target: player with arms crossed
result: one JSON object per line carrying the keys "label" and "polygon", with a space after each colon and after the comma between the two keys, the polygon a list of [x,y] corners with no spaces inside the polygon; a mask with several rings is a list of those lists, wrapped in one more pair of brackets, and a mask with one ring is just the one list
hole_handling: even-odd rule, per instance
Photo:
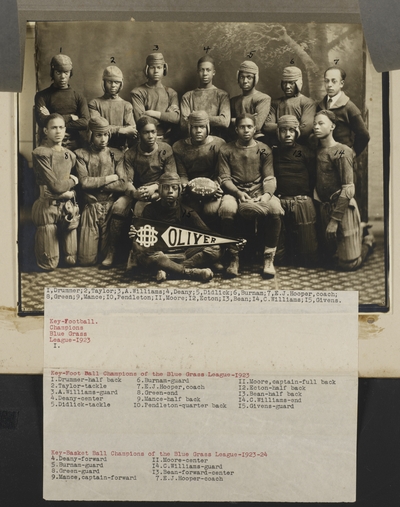
{"label": "player with arms crossed", "polygon": [[32,152],[33,168],[40,193],[40,198],[34,202],[32,209],[32,220],[37,228],[35,236],[35,253],[38,266],[46,270],[53,270],[59,265],[59,240],[61,240],[65,263],[72,266],[76,264],[77,256],[77,229],[79,222],[79,210],[75,200],[75,193],[72,189],[78,184],[78,178],[70,173],[75,168],[76,158],[75,154],[62,146],[66,128],[64,118],[56,112],[45,117],[43,130],[47,139],[46,146],[40,146]]}
{"label": "player with arms crossed", "polygon": [[144,72],[147,78],[147,82],[132,90],[131,94],[134,116],[137,123],[142,116],[147,115],[155,120],[157,128],[157,136],[159,140],[167,143],[172,144],[174,135],[173,131],[173,127],[179,124],[180,116],[179,102],[177,92],[171,88],[167,87],[162,84],[162,78],[166,76],[168,72],[168,66],[165,61],[162,53],[154,53],[147,56]]}
{"label": "player with arms crossed", "polygon": [[102,77],[102,83],[104,95],[90,101],[88,106],[91,117],[101,116],[107,120],[109,124],[110,140],[108,146],[119,149],[123,151],[133,143],[133,139],[137,137],[137,133],[135,121],[133,115],[133,109],[131,104],[120,97],[119,94],[123,87],[123,75],[121,70],[116,66],[108,66],[104,71]]}
{"label": "player with arms crossed", "polygon": [[256,123],[256,130],[255,139],[259,139],[263,138],[262,128],[270,111],[271,100],[270,96],[255,89],[259,79],[259,68],[253,61],[243,61],[240,66],[237,75],[237,79],[239,86],[242,90],[242,94],[231,98],[230,102],[231,106],[231,125],[234,129],[236,117],[244,113],[249,113],[254,115]]}
{"label": "player with arms crossed", "polygon": [[325,256],[331,259],[336,252],[339,269],[349,271],[359,268],[373,248],[374,244],[374,238],[372,234],[363,235],[358,207],[355,198],[355,188],[353,180],[353,151],[347,145],[336,142],[333,135],[336,124],[336,118],[333,112],[328,110],[321,110],[316,115],[314,121],[314,133],[320,143],[317,153],[317,171],[316,184],[314,196],[319,205],[324,251]]}
{"label": "player with arms crossed", "polygon": [[296,117],[299,123],[300,135],[296,142],[300,144],[306,144],[310,135],[311,135],[316,107],[315,101],[303,95],[301,92],[303,85],[302,70],[294,66],[284,67],[281,78],[281,88],[284,93],[283,97],[272,101],[270,112],[264,125],[263,130],[268,138],[268,144],[276,144],[277,123],[279,118],[284,115],[292,115]]}
{"label": "player with arms crossed", "polygon": [[[57,113],[63,116],[66,127],[66,133],[63,145],[74,151],[85,139],[89,118],[90,118],[86,99],[80,94],[72,89],[68,83],[73,74],[72,61],[67,55],[60,54],[53,57],[50,64],[50,75],[53,82],[50,87],[36,93],[35,98],[35,114],[38,125],[42,129],[47,121],[47,116],[53,113]],[[39,144],[45,141],[42,130],[39,130]]]}
{"label": "player with arms crossed", "polygon": [[[260,232],[263,236],[264,252],[264,264],[262,274],[264,278],[272,278],[276,275],[273,262],[281,228],[281,216],[283,212],[279,200],[274,194],[276,187],[276,180],[274,175],[271,149],[266,145],[254,139],[256,124],[253,116],[247,113],[236,117],[236,131],[238,139],[221,147],[219,158],[219,175],[222,188],[226,193],[223,197],[219,212],[221,219],[222,233],[227,236],[235,237],[235,218],[237,214],[246,220],[252,220],[256,219],[260,221],[259,228]],[[231,246],[227,248],[230,255],[230,263],[226,271],[226,275],[231,278],[238,276],[239,264],[239,252],[237,246]]]}
{"label": "player with arms crossed", "polygon": [[210,134],[223,138],[230,123],[230,110],[229,97],[228,93],[216,87],[213,83],[213,79],[215,75],[215,63],[213,57],[206,55],[198,60],[197,67],[197,71],[199,79],[199,87],[184,94],[181,100],[181,131],[186,135],[188,128],[188,121],[190,113],[194,111],[206,111],[208,115],[210,124]]}

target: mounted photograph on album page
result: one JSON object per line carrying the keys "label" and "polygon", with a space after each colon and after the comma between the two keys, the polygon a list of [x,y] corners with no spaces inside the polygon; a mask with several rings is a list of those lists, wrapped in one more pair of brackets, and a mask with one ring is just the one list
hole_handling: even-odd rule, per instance
{"label": "mounted photograph on album page", "polygon": [[108,287],[150,289],[225,291],[229,295],[262,292],[266,290],[323,291],[357,290],[360,312],[388,311],[386,214],[387,176],[384,170],[382,123],[382,78],[371,65],[360,24],[331,23],[145,22],[39,22],[30,24],[36,54],[27,55],[25,81],[29,81],[19,99],[19,315],[43,315],[45,287]]}

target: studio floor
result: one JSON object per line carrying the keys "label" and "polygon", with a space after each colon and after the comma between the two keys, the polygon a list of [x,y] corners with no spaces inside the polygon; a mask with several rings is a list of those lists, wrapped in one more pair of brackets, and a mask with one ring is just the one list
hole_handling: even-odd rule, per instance
{"label": "studio floor", "polygon": [[[233,279],[226,279],[219,273],[215,273],[214,278],[208,283],[186,280],[167,280],[160,285],[164,288],[184,288],[221,289],[270,290],[307,290],[322,291],[355,290],[359,291],[359,302],[361,311],[367,311],[383,309],[387,304],[385,276],[386,272],[383,226],[383,222],[374,222],[372,229],[376,239],[376,247],[363,266],[355,272],[341,272],[333,269],[293,267],[289,266],[277,266],[275,279],[269,280],[263,280],[260,274],[261,264],[242,264],[240,277]],[[137,273],[126,272],[125,264],[119,264],[108,271],[100,270],[97,266],[89,267],[59,268],[51,272],[46,272],[35,270],[25,270],[20,273],[20,313],[44,312],[43,296],[45,287],[113,287],[124,288],[129,287],[146,288],[153,287],[157,285],[154,275],[141,272]]]}

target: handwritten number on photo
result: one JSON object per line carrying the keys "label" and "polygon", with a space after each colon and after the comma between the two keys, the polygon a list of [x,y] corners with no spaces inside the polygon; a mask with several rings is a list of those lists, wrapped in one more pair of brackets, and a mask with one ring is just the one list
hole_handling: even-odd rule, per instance
{"label": "handwritten number on photo", "polygon": [[206,48],[204,45],[204,49],[203,47],[204,51],[206,51],[207,54],[208,52],[211,48],[212,47],[207,46]]}
{"label": "handwritten number on photo", "polygon": [[290,64],[293,65],[295,62],[293,58],[290,60]]}
{"label": "handwritten number on photo", "polygon": [[158,51],[159,50],[159,46],[158,45],[154,45],[153,50],[154,51]]}
{"label": "handwritten number on photo", "polygon": [[247,57],[251,59],[256,51],[257,50],[254,50],[250,51],[247,55]]}
{"label": "handwritten number on photo", "polygon": [[339,59],[334,59],[335,66],[336,65],[337,65],[339,61]]}

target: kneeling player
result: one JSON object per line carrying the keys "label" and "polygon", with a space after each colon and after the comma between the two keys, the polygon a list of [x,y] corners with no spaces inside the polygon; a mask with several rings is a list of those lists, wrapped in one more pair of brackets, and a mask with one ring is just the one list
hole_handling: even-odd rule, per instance
{"label": "kneeling player", "polygon": [[[169,254],[153,246],[146,247],[139,244],[138,231],[132,224],[129,235],[133,240],[131,256],[135,257],[138,265],[145,268],[157,270],[157,281],[161,282],[170,274],[180,278],[187,278],[207,282],[213,278],[213,273],[209,267],[220,258],[220,246],[212,245],[205,247],[196,247],[176,249]],[[162,222],[173,225],[193,228],[199,230],[210,231],[195,211],[180,203],[179,199],[181,187],[179,175],[164,173],[159,180],[159,186],[160,200],[151,202],[143,211],[143,219],[147,219]],[[131,267],[128,262],[128,268]]]}
{"label": "kneeling player", "polygon": [[363,235],[358,207],[355,198],[355,190],[353,178],[353,150],[346,145],[336,142],[332,135],[336,124],[336,115],[330,110],[321,110],[316,114],[313,127],[315,136],[319,139],[320,143],[317,153],[317,175],[315,193],[315,197],[319,204],[320,216],[324,242],[324,254],[331,258],[336,252],[339,268],[348,271],[358,269],[374,246],[374,238],[372,234]]}
{"label": "kneeling player", "polygon": [[[260,219],[261,230],[263,235],[264,251],[264,264],[262,274],[264,278],[272,278],[276,275],[273,263],[281,227],[281,216],[283,212],[279,200],[274,194],[276,187],[276,180],[274,175],[271,149],[266,145],[255,140],[256,124],[253,116],[247,113],[236,117],[236,131],[238,139],[221,147],[219,158],[219,175],[222,187],[225,192],[219,211],[221,222],[222,234],[235,237],[235,217],[237,213],[246,220]],[[239,252],[236,246],[231,246],[227,248],[230,255],[230,263],[226,271],[227,277],[237,277],[239,267]]]}

